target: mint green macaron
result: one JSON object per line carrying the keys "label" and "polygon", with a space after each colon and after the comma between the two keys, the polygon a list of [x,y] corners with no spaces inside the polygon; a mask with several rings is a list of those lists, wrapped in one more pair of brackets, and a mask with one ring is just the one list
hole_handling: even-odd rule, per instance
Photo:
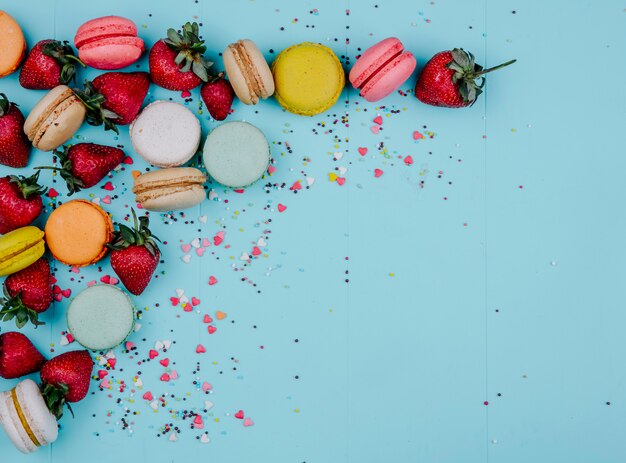
{"label": "mint green macaron", "polygon": [[270,159],[270,149],[267,140],[262,132],[256,127],[246,122],[227,122],[214,129],[208,136],[203,149],[204,165],[210,177],[223,185],[234,188],[243,188],[253,183],[263,176],[269,165]]}
{"label": "mint green macaron", "polygon": [[67,313],[67,321],[69,330],[77,342],[88,349],[96,351],[111,349],[122,343],[133,330],[135,321],[135,310],[132,300],[124,291],[111,285],[95,285],[84,290],[76,296],[69,306]]}

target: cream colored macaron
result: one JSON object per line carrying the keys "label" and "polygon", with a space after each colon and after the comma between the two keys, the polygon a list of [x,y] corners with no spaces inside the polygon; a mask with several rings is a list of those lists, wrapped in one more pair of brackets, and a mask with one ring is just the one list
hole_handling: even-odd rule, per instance
{"label": "cream colored macaron", "polygon": [[274,93],[274,80],[268,64],[264,57],[255,44],[250,39],[244,39],[231,44],[227,47],[223,53],[223,58],[224,66],[230,82],[238,98],[245,104],[257,104],[260,99],[266,99]]}
{"label": "cream colored macaron", "polygon": [[135,178],[133,190],[136,196],[136,201],[141,204],[144,209],[161,212],[166,211],[187,209],[200,203],[207,197],[203,185],[208,178],[199,170],[191,167],[181,167],[179,168],[159,169],[141,175]]}
{"label": "cream colored macaron", "polygon": [[189,109],[178,103],[167,101],[158,100],[146,106],[130,126],[130,134],[132,143],[135,150],[144,160],[155,166],[164,168],[179,166],[190,160],[197,151],[200,143],[201,134],[200,123],[198,119]]}

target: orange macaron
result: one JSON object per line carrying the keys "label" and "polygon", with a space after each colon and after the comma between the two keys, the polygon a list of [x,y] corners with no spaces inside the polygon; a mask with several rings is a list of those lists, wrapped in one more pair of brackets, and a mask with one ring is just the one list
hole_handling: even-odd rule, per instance
{"label": "orange macaron", "polygon": [[100,206],[85,200],[71,200],[57,207],[50,215],[45,226],[45,237],[48,248],[53,255],[55,259],[65,264],[79,267],[92,264],[100,260],[107,252],[107,244],[111,242],[113,234],[113,224],[107,213]]}
{"label": "orange macaron", "polygon": [[14,18],[4,11],[0,10],[0,78],[12,73],[18,68],[25,55],[26,49],[26,42],[22,31],[19,25]]}

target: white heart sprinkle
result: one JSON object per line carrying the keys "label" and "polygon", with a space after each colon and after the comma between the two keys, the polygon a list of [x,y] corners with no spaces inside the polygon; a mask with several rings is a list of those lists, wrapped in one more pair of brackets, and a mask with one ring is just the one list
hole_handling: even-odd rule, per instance
{"label": "white heart sprinkle", "polygon": [[101,198],[97,197],[93,199],[92,202],[93,203],[97,205],[100,205],[100,199]]}
{"label": "white heart sprinkle", "polygon": [[214,405],[211,401],[205,400],[204,403],[204,409],[207,410],[211,409]]}
{"label": "white heart sprinkle", "polygon": [[150,402],[149,406],[154,410],[158,410],[159,404],[158,400],[153,400],[155,401]]}
{"label": "white heart sprinkle", "polygon": [[208,197],[209,200],[213,200],[218,198],[218,194],[214,191],[216,190],[211,189],[209,192]]}
{"label": "white heart sprinkle", "polygon": [[200,439],[201,443],[206,444],[210,442],[209,436],[205,433],[203,433]]}
{"label": "white heart sprinkle", "polygon": [[102,356],[104,357],[100,357],[98,364],[101,366],[105,365],[108,361],[106,358],[107,357]]}
{"label": "white heart sprinkle", "polygon": [[341,176],[342,176],[347,172],[347,168],[342,166],[340,167],[338,167],[338,171],[340,175]]}
{"label": "white heart sprinkle", "polygon": [[179,288],[178,287],[175,291],[176,294],[179,299],[184,294],[184,290]]}
{"label": "white heart sprinkle", "polygon": [[137,378],[137,379],[134,383],[137,388],[141,388],[143,386],[143,382],[141,378]]}
{"label": "white heart sprinkle", "polygon": [[154,349],[158,351],[164,347],[164,344],[160,341],[156,341],[154,347]]}
{"label": "white heart sprinkle", "polygon": [[62,336],[59,344],[62,346],[68,345],[69,343],[67,336],[63,335]]}
{"label": "white heart sprinkle", "polygon": [[207,223],[208,217],[207,215],[202,215],[204,216],[201,216],[197,219],[202,223]]}
{"label": "white heart sprinkle", "polygon": [[105,356],[107,359],[116,358],[116,357],[113,351],[111,350],[109,350],[105,355]]}
{"label": "white heart sprinkle", "polygon": [[196,239],[192,240],[191,245],[195,248],[199,248],[200,246],[200,239],[198,238],[194,238]]}
{"label": "white heart sprinkle", "polygon": [[240,257],[239,259],[243,261],[246,261],[250,259],[250,257],[248,253],[247,252],[243,252]]}
{"label": "white heart sprinkle", "polygon": [[335,152],[334,155],[334,159],[336,160],[340,160],[343,156],[343,152]]}
{"label": "white heart sprinkle", "polygon": [[306,177],[306,179],[308,186],[312,186],[315,181],[316,180],[312,177]]}
{"label": "white heart sprinkle", "polygon": [[170,435],[168,439],[171,442],[176,442],[178,439],[177,434],[174,430]]}
{"label": "white heart sprinkle", "polygon": [[189,300],[186,295],[185,297],[184,295],[180,297],[180,302],[183,304],[189,302]]}
{"label": "white heart sprinkle", "polygon": [[257,246],[260,247],[265,247],[267,244],[263,238],[260,238],[257,242]]}
{"label": "white heart sprinkle", "polygon": [[142,325],[140,323],[136,322],[134,326],[134,332],[138,332],[141,329]]}
{"label": "white heart sprinkle", "polygon": [[189,263],[191,259],[191,255],[190,254],[186,254],[181,257],[181,259],[182,261],[187,264]]}
{"label": "white heart sprinkle", "polygon": [[163,340],[163,345],[165,349],[169,349],[171,345],[171,341],[169,340]]}

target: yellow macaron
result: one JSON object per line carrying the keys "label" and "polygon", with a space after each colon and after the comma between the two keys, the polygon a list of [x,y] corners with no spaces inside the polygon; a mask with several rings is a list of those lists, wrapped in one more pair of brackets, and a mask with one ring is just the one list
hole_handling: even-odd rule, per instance
{"label": "yellow macaron", "polygon": [[284,109],[296,114],[311,116],[324,112],[335,104],[340,96],[345,84],[345,75],[340,61],[331,49],[322,45],[308,42],[304,42],[290,47],[282,51],[273,63],[272,68],[275,85],[275,97]]}

